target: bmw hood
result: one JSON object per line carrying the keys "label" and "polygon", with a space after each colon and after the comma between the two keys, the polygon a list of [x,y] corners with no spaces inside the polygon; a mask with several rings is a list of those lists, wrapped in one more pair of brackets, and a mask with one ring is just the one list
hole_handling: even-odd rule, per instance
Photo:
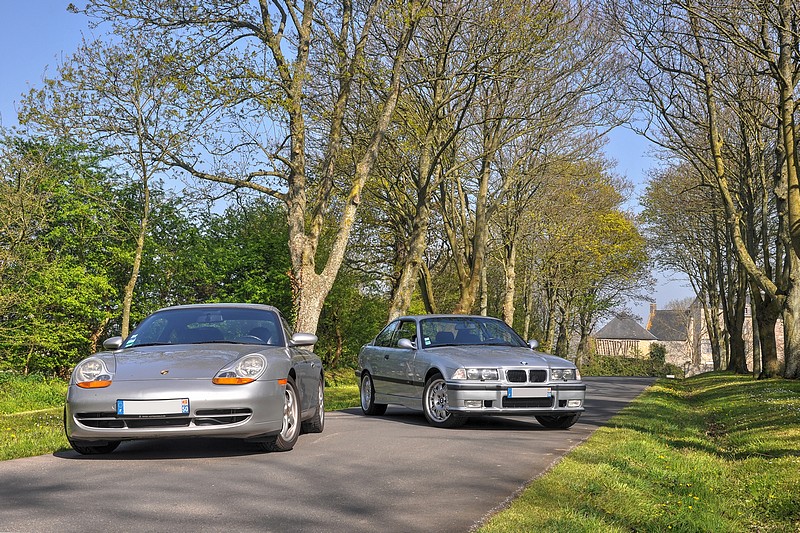
{"label": "bmw hood", "polygon": [[172,379],[211,379],[220,369],[243,356],[253,353],[277,352],[282,350],[273,348],[265,350],[252,345],[210,344],[201,346],[195,345],[177,345],[130,348],[114,352],[113,357],[114,369],[109,369],[114,375],[114,381],[125,381],[146,380],[155,378]]}
{"label": "bmw hood", "polygon": [[548,368],[552,367],[569,368],[575,367],[573,363],[565,359],[519,347],[467,345],[469,346],[449,346],[429,349],[430,352],[438,352],[439,357],[445,357],[460,366],[514,367],[525,366],[532,368]]}

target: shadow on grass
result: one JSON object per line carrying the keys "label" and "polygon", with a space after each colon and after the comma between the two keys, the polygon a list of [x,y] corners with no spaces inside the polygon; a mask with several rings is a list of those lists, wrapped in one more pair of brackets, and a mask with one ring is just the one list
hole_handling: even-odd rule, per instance
{"label": "shadow on grass", "polygon": [[[751,457],[764,458],[800,457],[800,382],[785,380],[756,380],[751,377],[722,373],[714,373],[682,381],[661,381],[613,419],[609,426],[644,433],[675,449],[702,451],[727,460],[739,460]],[[745,445],[751,442],[757,443],[757,450]]]}

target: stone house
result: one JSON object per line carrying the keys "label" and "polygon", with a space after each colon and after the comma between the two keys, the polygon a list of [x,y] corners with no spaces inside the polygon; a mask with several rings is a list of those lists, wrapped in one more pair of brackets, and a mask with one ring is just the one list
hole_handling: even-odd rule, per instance
{"label": "stone house", "polygon": [[658,340],[655,336],[644,328],[630,316],[624,315],[615,317],[594,335],[597,353],[601,355],[624,357],[649,357],[650,345]]}
{"label": "stone house", "polygon": [[[706,372],[714,369],[710,340],[700,301],[696,299],[687,310],[658,310],[656,304],[651,304],[646,328],[641,327],[631,316],[620,316],[613,319],[595,335],[597,354],[627,357],[648,357],[651,344],[656,343],[663,344],[666,349],[666,362],[680,367],[689,375]],[[745,310],[744,336],[748,368],[753,369],[753,327],[754,323],[749,303]],[[779,319],[775,330],[779,361],[783,361],[783,324]],[[722,330],[725,330],[721,310],[717,316]]]}

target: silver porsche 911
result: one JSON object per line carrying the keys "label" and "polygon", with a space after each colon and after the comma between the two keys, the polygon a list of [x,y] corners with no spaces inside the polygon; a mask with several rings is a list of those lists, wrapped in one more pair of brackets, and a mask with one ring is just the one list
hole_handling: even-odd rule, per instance
{"label": "silver porsche 911", "polygon": [[461,315],[424,315],[401,317],[387,325],[372,342],[361,348],[358,361],[361,407],[365,415],[384,415],[388,404],[397,404],[423,411],[430,425],[442,427],[458,427],[471,416],[499,415],[504,416],[533,415],[544,427],[565,429],[576,423],[584,409],[585,385],[576,366],[568,360],[534,351],[537,345],[535,341],[527,343],[503,321],[489,317]]}
{"label": "silver porsche 911", "polygon": [[317,342],[316,335],[292,332],[275,307],[252,304],[204,304],[171,307],[159,310],[143,320],[126,339],[115,337],[103,342],[106,350],[81,361],[72,372],[64,414],[66,435],[72,447],[81,454],[110,453],[124,440],[185,437],[191,436],[244,438],[256,442],[264,451],[286,451],[292,448],[301,432],[322,432],[324,424],[324,382],[321,360],[307,348]]}

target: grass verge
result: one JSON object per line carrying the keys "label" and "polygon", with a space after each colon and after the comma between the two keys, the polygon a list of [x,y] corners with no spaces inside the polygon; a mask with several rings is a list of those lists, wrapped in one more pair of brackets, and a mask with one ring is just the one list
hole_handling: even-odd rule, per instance
{"label": "grass verge", "polygon": [[67,385],[63,380],[43,378],[37,375],[24,376],[8,373],[0,373],[0,460],[45,454],[69,447],[63,431],[63,406]]}
{"label": "grass verge", "polygon": [[645,531],[717,532],[800,532],[800,382],[784,380],[754,380],[749,377],[713,372],[682,381],[662,379],[542,477],[535,480],[505,509],[499,512],[478,530],[482,533],[532,531],[584,532]]}

